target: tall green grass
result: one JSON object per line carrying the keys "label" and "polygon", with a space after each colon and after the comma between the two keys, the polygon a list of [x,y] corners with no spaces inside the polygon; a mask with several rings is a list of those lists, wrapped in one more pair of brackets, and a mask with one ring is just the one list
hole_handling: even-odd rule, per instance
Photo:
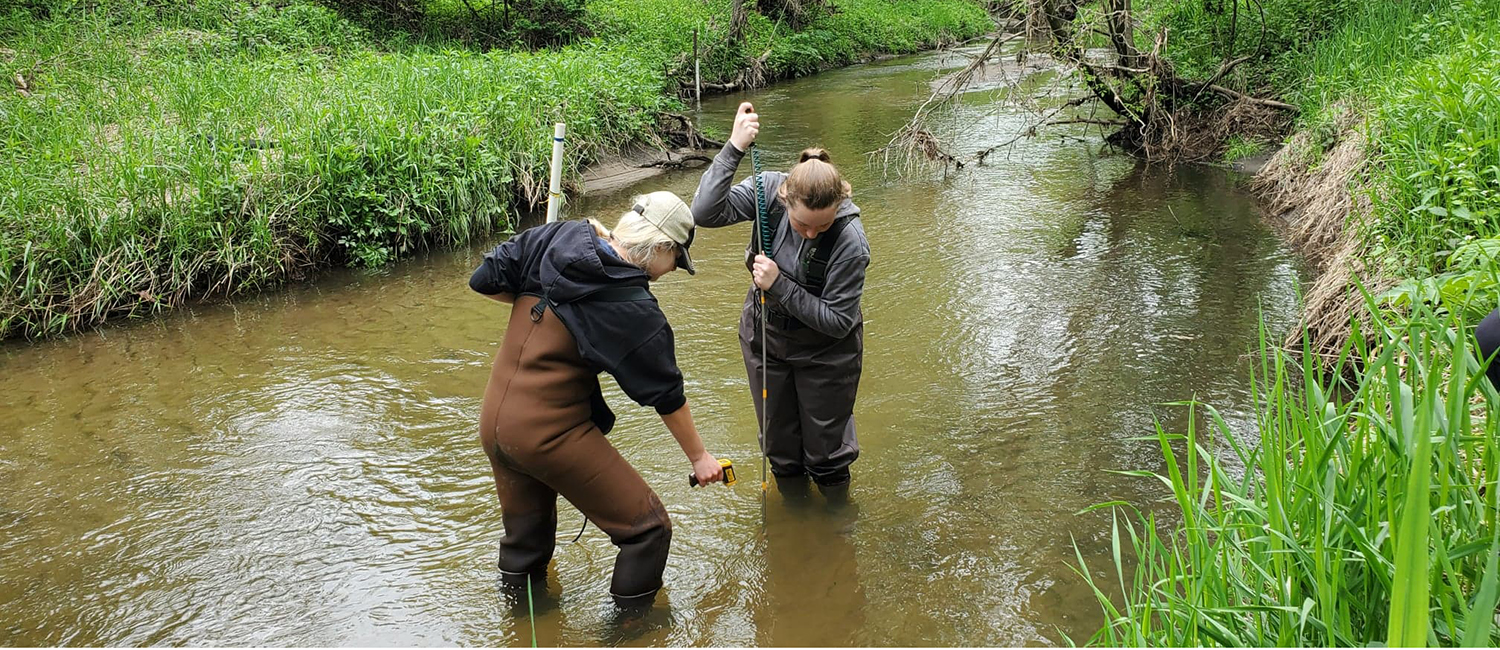
{"label": "tall green grass", "polygon": [[[1166,515],[1137,511],[1122,503],[1101,504],[1116,509],[1114,560],[1125,599],[1117,603],[1095,586],[1108,622],[1091,641],[1103,645],[1160,646],[1355,646],[1495,645],[1500,639],[1495,626],[1500,538],[1496,493],[1500,469],[1500,396],[1484,377],[1462,320],[1419,306],[1408,316],[1394,316],[1371,303],[1372,330],[1355,332],[1330,377],[1310,352],[1295,357],[1264,339],[1256,376],[1258,440],[1241,439],[1208,404],[1182,404],[1194,415],[1184,433],[1157,432],[1165,473],[1129,472],[1162,482],[1172,493]],[[1080,574],[1093,579],[1080,554]]]}
{"label": "tall green grass", "polygon": [[553,118],[570,122],[573,167],[599,150],[643,137],[670,100],[662,94],[661,72],[621,49],[593,46],[542,54],[467,51],[390,53],[364,49],[360,31],[317,7],[293,4],[277,16],[297,30],[261,30],[271,9],[250,7],[213,33],[175,24],[115,23],[111,16],[56,23],[14,38],[16,69],[31,71],[33,95],[0,98],[0,137],[7,162],[0,171],[0,334],[44,334],[95,323],[115,313],[140,313],[196,295],[257,289],[327,264],[379,265],[425,245],[457,242],[507,225],[516,189],[542,177],[549,149],[542,135]]}
{"label": "tall green grass", "polygon": [[[704,26],[704,43],[713,44],[727,26],[729,0],[594,0],[589,17],[601,35],[558,50],[477,50],[459,41],[377,34],[310,0],[208,0],[171,4],[140,0],[75,3],[58,0],[49,16],[12,6],[0,8],[0,58],[7,80],[20,73],[29,90],[0,94],[0,337],[46,335],[95,324],[111,317],[149,313],[194,297],[257,290],[333,265],[378,266],[427,246],[449,244],[510,227],[518,197],[538,197],[550,153],[550,122],[569,122],[568,174],[609,151],[651,139],[658,114],[682,107],[675,95],[694,26]],[[903,51],[979,33],[988,27],[984,12],[970,0],[846,0],[847,8],[800,34],[786,34],[757,15],[745,41],[787,47],[793,37],[860,39],[850,48],[786,53],[771,72],[781,77],[851,60],[854,50]],[[739,50],[718,58],[707,79],[716,80],[747,63]]]}
{"label": "tall green grass", "polygon": [[1464,27],[1444,51],[1410,64],[1400,76],[1382,87],[1376,98],[1375,125],[1378,132],[1376,218],[1371,224],[1371,243],[1388,267],[1404,274],[1422,276],[1446,270],[1451,253],[1470,240],[1500,236],[1500,2],[1492,2],[1488,20]]}

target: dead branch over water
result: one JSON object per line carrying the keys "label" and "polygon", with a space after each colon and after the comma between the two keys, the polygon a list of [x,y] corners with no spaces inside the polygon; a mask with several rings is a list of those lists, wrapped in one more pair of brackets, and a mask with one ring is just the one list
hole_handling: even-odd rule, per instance
{"label": "dead branch over water", "polygon": [[[1054,126],[1086,125],[1112,129],[1105,140],[1149,161],[1172,163],[1201,161],[1215,155],[1229,135],[1238,132],[1276,133],[1298,110],[1296,106],[1225,86],[1221,82],[1239,66],[1262,55],[1266,36],[1265,12],[1259,0],[1252,0],[1258,10],[1259,42],[1253,52],[1236,56],[1228,51],[1215,72],[1204,80],[1180,77],[1167,57],[1173,35],[1165,26],[1151,35],[1151,50],[1143,52],[1137,45],[1138,23],[1130,0],[1029,0],[1025,16],[1007,26],[965,68],[943,80],[905,126],[893,134],[886,147],[871,153],[889,170],[909,172],[932,163],[961,170],[968,163],[983,164],[987,157]],[[988,66],[1007,57],[1003,46],[1022,38],[1024,42],[1014,55],[1019,63],[1028,57],[1049,56],[1065,71],[1039,99],[1074,96],[1060,104],[1025,98],[1004,100],[1027,110],[1035,119],[1010,140],[967,155],[955,152],[928,128],[934,116],[950,106]],[[1092,50],[1084,48],[1084,38],[1102,35],[1109,47]],[[1232,33],[1241,28],[1237,4],[1231,22]],[[1094,4],[1103,10],[1092,14],[1080,10]]]}

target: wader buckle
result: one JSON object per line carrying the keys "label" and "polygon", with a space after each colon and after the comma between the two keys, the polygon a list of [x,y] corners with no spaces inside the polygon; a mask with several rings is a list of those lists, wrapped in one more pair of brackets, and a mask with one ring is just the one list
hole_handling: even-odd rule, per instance
{"label": "wader buckle", "polygon": [[544,314],[546,309],[551,303],[547,296],[542,296],[537,304],[532,307],[529,315],[531,322],[536,323],[540,322]]}

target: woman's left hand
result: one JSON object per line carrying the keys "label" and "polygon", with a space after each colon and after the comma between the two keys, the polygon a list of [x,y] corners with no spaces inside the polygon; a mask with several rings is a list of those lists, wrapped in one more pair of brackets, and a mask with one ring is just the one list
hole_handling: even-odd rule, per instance
{"label": "woman's left hand", "polygon": [[753,262],[752,273],[754,284],[759,288],[766,291],[770,290],[779,276],[780,272],[777,264],[766,256],[757,254]]}

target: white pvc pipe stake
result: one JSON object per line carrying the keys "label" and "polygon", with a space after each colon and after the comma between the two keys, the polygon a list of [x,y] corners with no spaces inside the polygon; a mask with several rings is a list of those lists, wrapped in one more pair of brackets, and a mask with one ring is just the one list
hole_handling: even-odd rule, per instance
{"label": "white pvc pipe stake", "polygon": [[565,128],[565,123],[560,122],[555,124],[550,174],[550,181],[546,222],[550,223],[558,220],[563,198],[561,188]]}

